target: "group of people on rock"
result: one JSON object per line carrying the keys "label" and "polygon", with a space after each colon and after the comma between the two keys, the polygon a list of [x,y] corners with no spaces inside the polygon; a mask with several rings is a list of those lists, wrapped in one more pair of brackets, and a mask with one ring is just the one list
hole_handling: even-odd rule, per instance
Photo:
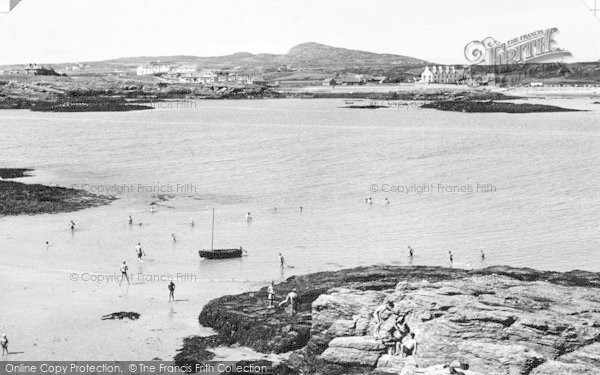
{"label": "group of people on rock", "polygon": [[[407,314],[397,314],[394,310],[395,306],[393,302],[389,301],[379,306],[374,310],[373,314],[375,321],[375,328],[373,334],[375,338],[380,340],[389,346],[389,354],[394,355],[400,355],[401,357],[410,356],[416,356],[418,344],[415,338],[415,333],[411,332],[406,320]],[[389,317],[395,315],[395,320],[393,326],[386,331],[383,335],[381,330],[384,323]]]}
{"label": "group of people on rock", "polygon": [[[299,304],[299,296],[296,288],[293,288],[292,291],[287,294],[285,299],[278,304],[277,307],[285,307],[286,305],[290,305],[290,313],[292,316],[296,314],[298,310]],[[275,285],[273,280],[267,288],[268,309],[275,309],[274,301],[276,296],[274,287]]]}

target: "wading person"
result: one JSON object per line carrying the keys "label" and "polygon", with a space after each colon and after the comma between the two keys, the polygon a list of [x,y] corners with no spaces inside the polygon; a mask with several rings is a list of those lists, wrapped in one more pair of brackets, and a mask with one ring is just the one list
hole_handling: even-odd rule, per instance
{"label": "wading person", "polygon": [[282,254],[280,252],[279,254],[279,260],[281,269],[283,269],[285,266],[285,260]]}
{"label": "wading person", "polygon": [[129,215],[128,220],[128,224],[131,225],[133,224],[133,220],[131,215]]}
{"label": "wading person", "polygon": [[136,253],[138,258],[141,263],[142,261],[142,255],[144,255],[144,252],[142,248],[141,243],[138,243],[136,246]]}
{"label": "wading person", "polygon": [[298,297],[297,290],[295,287],[292,291],[287,294],[286,299],[280,302],[279,305],[281,307],[287,304],[289,304],[291,308],[291,315],[295,315],[297,313],[298,305]]}
{"label": "wading person", "polygon": [[169,284],[168,283],[169,297],[169,302],[173,301],[173,302],[175,301],[174,294],[175,289],[175,285],[172,280],[171,280]]}
{"label": "wading person", "polygon": [[123,261],[123,262],[120,268],[121,276],[120,280],[119,281],[119,285],[120,287],[124,277],[127,281],[129,286],[130,284],[130,283],[127,272],[128,270],[128,266],[126,265],[126,261]]}

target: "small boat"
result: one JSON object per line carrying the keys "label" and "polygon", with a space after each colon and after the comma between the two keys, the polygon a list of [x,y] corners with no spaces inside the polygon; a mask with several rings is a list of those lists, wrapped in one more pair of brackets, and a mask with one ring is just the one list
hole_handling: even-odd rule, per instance
{"label": "small boat", "polygon": [[221,249],[203,250],[199,250],[199,255],[201,258],[212,259],[221,259],[234,258],[241,257],[244,251],[241,247],[237,249]]}
{"label": "small boat", "polygon": [[213,249],[214,237],[214,207],[213,209],[212,223],[211,242],[211,250],[199,250],[199,255],[201,258],[212,259],[222,259],[235,258],[242,257],[243,253],[246,252],[242,247],[235,249]]}

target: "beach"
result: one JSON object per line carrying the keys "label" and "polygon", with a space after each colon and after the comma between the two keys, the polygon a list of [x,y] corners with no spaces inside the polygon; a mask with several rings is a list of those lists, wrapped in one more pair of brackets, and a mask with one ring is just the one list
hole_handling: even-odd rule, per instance
{"label": "beach", "polygon": [[[454,254],[453,268],[476,269],[502,264],[548,270],[597,270],[598,219],[597,170],[598,129],[595,125],[600,110],[589,98],[564,100],[532,100],[526,101],[587,110],[583,112],[511,115],[443,112],[431,109],[343,109],[343,100],[267,100],[205,101],[188,108],[160,108],[148,111],[97,114],[8,111],[0,112],[0,135],[4,141],[1,166],[33,168],[31,176],[10,181],[80,189],[90,193],[116,197],[110,204],[77,211],[0,217],[1,298],[10,306],[0,311],[1,330],[9,335],[11,359],[89,359],[101,352],[103,359],[173,359],[186,336],[212,333],[198,324],[198,313],[214,298],[262,289],[272,280],[278,283],[292,276],[377,264],[401,266],[449,266],[448,249]],[[248,248],[248,257],[219,261],[200,260],[197,250],[211,248],[211,211],[215,208],[215,248]],[[117,276],[123,259],[136,279],[127,292],[114,281],[83,280],[83,275]],[[121,311],[140,313],[139,320],[102,320],[103,316]],[[175,303],[169,303],[167,285],[170,278],[176,279]],[[134,248],[139,241],[147,254],[143,263],[137,261]],[[280,271],[277,254],[282,251],[290,268]],[[415,249],[415,257],[408,258],[408,245]],[[480,259],[480,248],[486,252],[485,262]],[[76,224],[74,232],[68,226],[72,219]],[[247,211],[255,220],[246,223]],[[17,129],[21,137],[9,137]],[[364,203],[371,196],[374,205]],[[134,225],[126,223],[130,214]]]}

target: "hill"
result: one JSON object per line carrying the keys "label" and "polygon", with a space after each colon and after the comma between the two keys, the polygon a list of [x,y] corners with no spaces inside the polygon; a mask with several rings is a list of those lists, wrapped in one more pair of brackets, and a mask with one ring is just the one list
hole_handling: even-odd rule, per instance
{"label": "hill", "polygon": [[[97,69],[104,67],[109,69],[128,68],[149,62],[158,61],[166,63],[189,64],[195,64],[207,68],[225,68],[238,66],[248,68],[260,67],[265,69],[274,68],[285,64],[292,65],[297,69],[318,67],[327,68],[343,68],[357,66],[379,68],[388,67],[396,65],[419,65],[426,64],[426,61],[411,57],[391,54],[382,54],[336,47],[311,42],[300,44],[291,48],[288,53],[282,55],[278,54],[254,54],[247,52],[240,52],[223,56],[213,56],[207,57],[180,55],[176,56],[149,56],[127,57],[96,62],[87,62],[86,64]],[[63,64],[53,64],[57,66]]]}

